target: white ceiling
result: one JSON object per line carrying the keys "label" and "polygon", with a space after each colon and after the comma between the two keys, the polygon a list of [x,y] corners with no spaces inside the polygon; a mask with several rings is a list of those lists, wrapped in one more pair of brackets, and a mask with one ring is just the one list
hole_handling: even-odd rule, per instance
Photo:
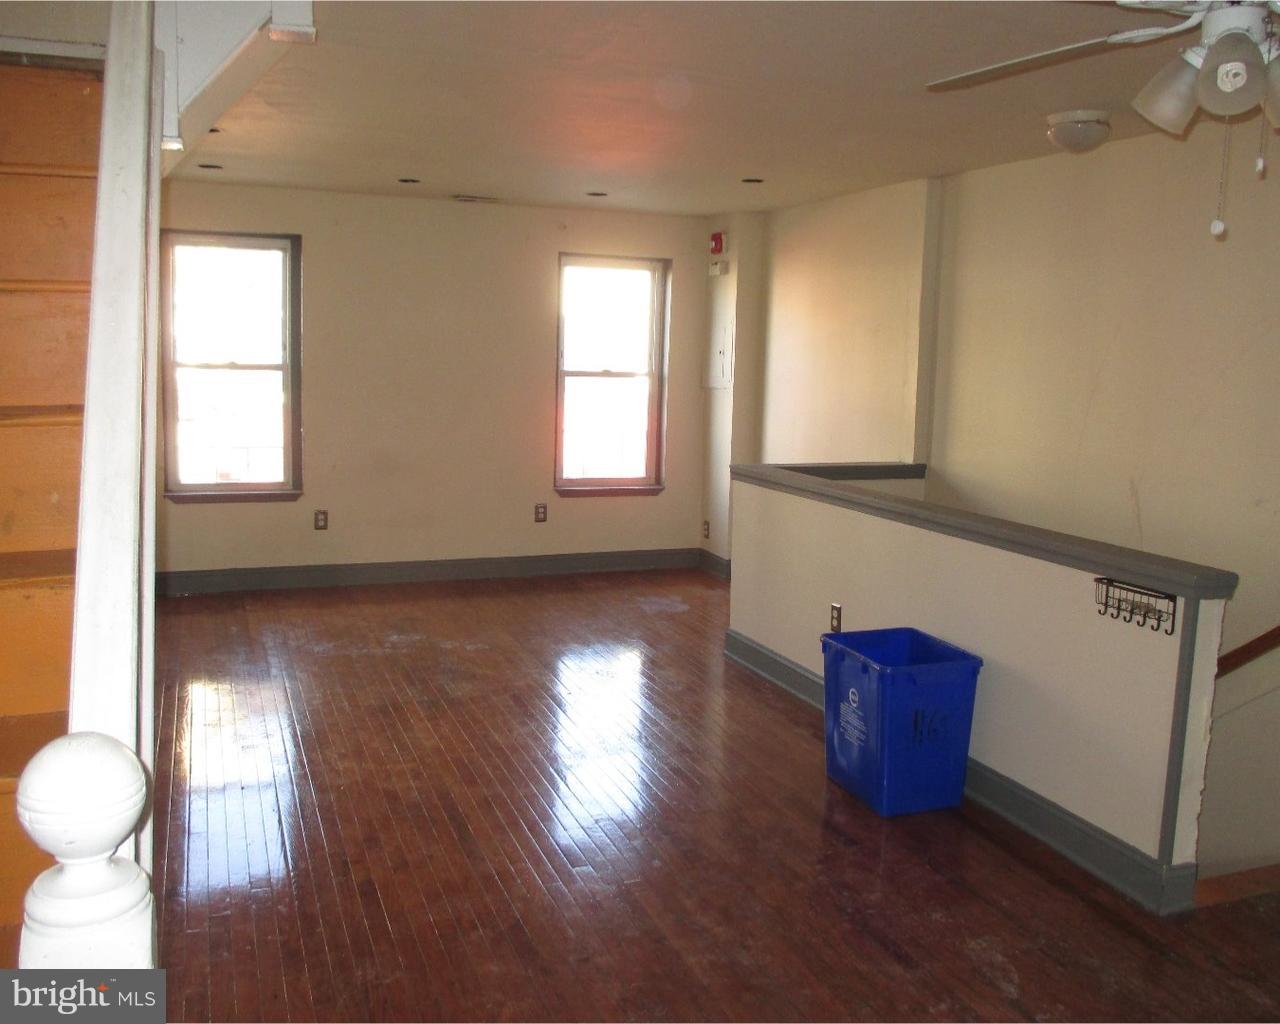
{"label": "white ceiling", "polygon": [[[218,120],[222,133],[210,135],[183,160],[176,177],[396,195],[482,194],[528,204],[577,205],[698,214],[779,207],[870,187],[1049,154],[1043,118],[1054,111],[1083,107],[1112,110],[1114,139],[1150,131],[1127,102],[1188,37],[1104,52],[965,90],[929,94],[925,82],[975,67],[1144,24],[1172,24],[1171,16],[1092,3],[600,3],[317,3],[315,46],[293,45],[257,85]],[[223,164],[221,172],[198,169],[198,161]],[[420,178],[420,185],[398,185],[400,177]],[[749,176],[765,178],[761,186],[740,183]]]}

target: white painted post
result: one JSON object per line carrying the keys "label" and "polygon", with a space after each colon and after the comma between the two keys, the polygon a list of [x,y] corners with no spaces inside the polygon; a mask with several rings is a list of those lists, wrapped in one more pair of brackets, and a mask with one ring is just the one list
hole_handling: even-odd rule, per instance
{"label": "white painted post", "polygon": [[113,3],[105,74],[91,294],[71,667],[69,729],[103,731],[137,750],[139,688],[152,682],[140,679],[140,649],[145,641],[140,631],[142,504],[155,496],[142,494],[144,450],[143,383],[147,293],[148,205],[150,158],[152,36],[150,3]]}
{"label": "white painted post", "polygon": [[147,779],[140,761],[129,747],[102,733],[82,732],[55,739],[34,756],[20,776],[17,795],[18,818],[32,839],[60,862],[39,875],[26,894],[19,960],[19,968],[149,968],[155,965],[154,911],[149,878],[134,860],[114,853],[135,831],[146,801]]}

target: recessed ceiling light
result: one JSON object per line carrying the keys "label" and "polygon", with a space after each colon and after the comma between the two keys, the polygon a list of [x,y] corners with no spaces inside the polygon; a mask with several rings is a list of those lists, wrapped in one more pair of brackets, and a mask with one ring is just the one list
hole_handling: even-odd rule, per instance
{"label": "recessed ceiling light", "polygon": [[598,191],[590,191],[585,194],[590,197],[604,197],[608,195],[608,192]]}
{"label": "recessed ceiling light", "polygon": [[223,165],[212,163],[199,163],[197,166],[202,169],[217,170],[223,170]]}
{"label": "recessed ceiling light", "polygon": [[397,179],[398,183],[405,184],[415,184],[420,183],[420,179],[415,178],[411,177],[405,177]]}
{"label": "recessed ceiling light", "polygon": [[217,126],[208,128],[208,133],[215,134],[222,133],[223,130]]}
{"label": "recessed ceiling light", "polygon": [[764,179],[756,177],[748,177],[741,179],[741,183],[749,183],[754,184],[759,183],[763,183]]}

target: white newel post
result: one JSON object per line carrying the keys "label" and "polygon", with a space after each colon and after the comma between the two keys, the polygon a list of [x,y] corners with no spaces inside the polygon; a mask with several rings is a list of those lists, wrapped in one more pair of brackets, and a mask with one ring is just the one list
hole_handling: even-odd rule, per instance
{"label": "white newel post", "polygon": [[133,859],[114,853],[135,831],[146,802],[147,780],[141,762],[129,747],[102,733],[80,732],[58,738],[44,747],[29,763],[20,777],[17,795],[18,818],[35,843],[59,861],[39,875],[25,897],[19,968],[149,968],[155,964],[153,905],[149,877]]}

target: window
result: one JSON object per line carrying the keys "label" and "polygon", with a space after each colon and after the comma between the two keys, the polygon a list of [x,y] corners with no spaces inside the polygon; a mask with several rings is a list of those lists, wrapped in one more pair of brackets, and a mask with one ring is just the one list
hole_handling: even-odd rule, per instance
{"label": "window", "polygon": [[562,495],[655,494],[662,490],[662,442],[668,264],[664,261],[562,255],[560,269],[560,326],[558,380],[558,428],[555,488]]}
{"label": "window", "polygon": [[246,500],[295,500],[301,493],[300,321],[301,241],[299,237],[166,232],[162,241],[166,495],[174,501]]}

